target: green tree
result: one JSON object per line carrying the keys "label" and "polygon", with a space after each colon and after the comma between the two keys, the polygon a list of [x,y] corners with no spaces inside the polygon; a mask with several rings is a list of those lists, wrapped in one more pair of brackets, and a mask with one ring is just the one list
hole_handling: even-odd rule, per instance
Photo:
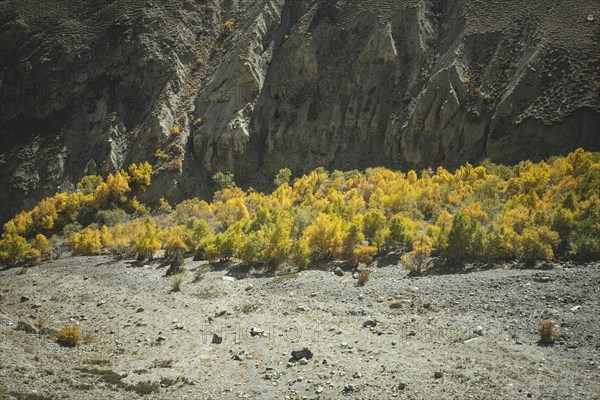
{"label": "green tree", "polygon": [[218,172],[213,175],[212,180],[214,186],[217,191],[222,190],[226,188],[230,188],[235,186],[234,175],[230,172],[222,173],[224,172]]}

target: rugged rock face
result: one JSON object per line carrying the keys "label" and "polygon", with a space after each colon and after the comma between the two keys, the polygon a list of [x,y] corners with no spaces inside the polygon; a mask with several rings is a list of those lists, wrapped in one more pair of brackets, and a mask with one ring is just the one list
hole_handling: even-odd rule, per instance
{"label": "rugged rock face", "polygon": [[[157,183],[147,196],[180,197],[207,194],[207,178],[220,169],[235,172],[237,182],[263,188],[280,168],[289,166],[296,175],[321,165],[329,169],[350,169],[381,165],[394,168],[419,168],[438,165],[450,167],[487,158],[497,162],[514,162],[525,158],[538,159],[580,147],[600,151],[600,14],[595,1],[564,1],[550,5],[541,1],[396,1],[392,0],[334,1],[261,0],[249,1],[60,1],[8,0],[0,3],[0,74],[2,97],[0,116],[0,220],[58,190],[70,189],[83,174],[111,172],[132,162],[150,160],[155,166]],[[227,30],[223,21],[233,19],[233,30]],[[153,156],[161,148],[163,157]]]}

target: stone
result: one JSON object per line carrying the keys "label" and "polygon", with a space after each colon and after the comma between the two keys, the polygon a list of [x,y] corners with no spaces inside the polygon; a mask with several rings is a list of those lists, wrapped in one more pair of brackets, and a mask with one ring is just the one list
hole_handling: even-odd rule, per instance
{"label": "stone", "polygon": [[442,371],[436,371],[434,374],[434,378],[437,379],[441,379],[444,375]]}
{"label": "stone", "polygon": [[25,302],[30,300],[30,297],[24,295],[20,297],[20,302]]}
{"label": "stone", "polygon": [[156,340],[158,342],[163,342],[167,340],[167,338],[165,336],[159,335]]}
{"label": "stone", "polygon": [[548,276],[536,276],[532,279],[536,282],[543,283],[548,283],[550,281],[550,277]]}
{"label": "stone", "polygon": [[364,322],[363,323],[363,327],[375,327],[377,325],[377,321],[373,319],[371,320],[367,320]]}
{"label": "stone", "polygon": [[184,325],[180,323],[177,323],[173,328],[173,329],[178,330],[182,330],[184,329]]}
{"label": "stone", "polygon": [[138,313],[144,312],[145,311],[144,307],[138,307],[136,311]]}
{"label": "stone", "polygon": [[233,359],[239,361],[243,361],[246,357],[246,353],[244,350],[233,356]]}
{"label": "stone", "polygon": [[308,360],[307,359],[303,357],[304,358],[299,359],[299,361],[298,361],[300,365],[306,365],[308,364]]}
{"label": "stone", "polygon": [[406,388],[406,384],[404,382],[400,382],[398,385],[398,389],[402,391],[403,390]]}
{"label": "stone", "polygon": [[481,326],[477,326],[473,331],[473,333],[479,336],[483,336],[485,331],[484,332],[484,328]]}
{"label": "stone", "polygon": [[342,267],[336,267],[333,272],[334,272],[335,275],[340,276],[344,276],[344,271],[340,268]]}
{"label": "stone", "polygon": [[309,348],[305,346],[301,346],[296,348],[292,350],[291,354],[294,359],[299,360],[303,358],[309,359],[313,357],[313,353],[312,352]]}
{"label": "stone", "polygon": [[250,334],[252,337],[257,336],[263,335],[264,331],[265,330],[255,327],[251,327],[250,330]]}
{"label": "stone", "polygon": [[253,289],[255,287],[251,284],[248,284],[245,289],[245,291],[249,291]]}
{"label": "stone", "polygon": [[344,384],[343,391],[345,393],[349,393],[354,392],[355,389],[353,385],[351,384],[346,384],[345,386]]}
{"label": "stone", "polygon": [[211,343],[214,344],[221,344],[223,340],[223,338],[217,334],[215,333],[214,332],[212,338]]}
{"label": "stone", "polygon": [[321,394],[324,390],[325,389],[321,386],[319,386],[315,389],[315,393],[317,394]]}

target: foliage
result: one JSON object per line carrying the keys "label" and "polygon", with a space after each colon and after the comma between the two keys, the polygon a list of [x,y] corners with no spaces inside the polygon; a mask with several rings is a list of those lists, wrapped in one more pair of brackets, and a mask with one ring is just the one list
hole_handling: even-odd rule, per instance
{"label": "foliage", "polygon": [[223,25],[223,33],[226,35],[228,35],[233,32],[234,28],[234,21],[233,19],[229,19],[225,21]]}
{"label": "foliage", "polygon": [[128,169],[128,172],[132,183],[138,186],[140,192],[145,191],[147,187],[149,187],[151,183],[152,167],[148,162],[145,162],[137,164],[131,164]]}
{"label": "foliage", "polygon": [[357,272],[358,280],[358,285],[363,286],[370,280],[371,276],[371,271],[368,269],[361,269]]}
{"label": "foliage", "polygon": [[57,342],[61,345],[67,347],[75,347],[79,341],[80,335],[80,331],[78,326],[69,326],[71,327],[66,327],[59,331],[56,335]]}
{"label": "foliage", "polygon": [[134,247],[134,251],[138,258],[142,260],[147,259],[153,259],[154,252],[161,248],[161,244],[159,240],[159,231],[154,220],[149,217],[145,218],[142,234],[136,241]]}
{"label": "foliage", "polygon": [[556,338],[557,334],[556,326],[553,321],[546,320],[542,320],[539,324],[538,329],[538,333],[540,337],[540,342],[544,344],[550,344],[554,342]]}
{"label": "foliage", "polygon": [[276,189],[267,194],[236,187],[233,174],[218,172],[213,177],[215,193],[212,203],[194,197],[172,207],[162,198],[152,217],[149,208],[136,197],[151,184],[152,167],[146,161],[112,173],[104,179],[98,176],[82,177],[76,193],[58,193],[41,201],[30,210],[22,211],[6,223],[0,241],[0,261],[12,265],[35,262],[50,257],[53,249],[46,238],[52,235],[72,247],[76,254],[97,254],[101,251],[109,251],[120,256],[152,257],[161,246],[170,262],[191,254],[210,261],[236,258],[245,262],[275,265],[291,264],[299,268],[333,259],[365,264],[389,251],[405,252],[402,261],[414,274],[421,274],[434,257],[456,262],[469,261],[491,262],[515,259],[534,261],[568,256],[583,260],[600,260],[600,154],[579,149],[564,157],[556,157],[537,163],[525,161],[511,167],[485,161],[479,166],[466,164],[452,172],[441,167],[420,171],[396,172],[381,168],[370,168],[364,171],[330,172],[320,167],[291,181],[291,170],[282,168],[275,178]]}
{"label": "foliage", "polygon": [[413,242],[412,246],[413,250],[402,257],[402,262],[413,275],[421,275],[427,266],[429,257],[431,256],[432,250],[432,240],[426,235],[421,235],[418,239]]}
{"label": "foliage", "polygon": [[224,173],[222,172],[216,172],[212,177],[212,181],[217,191],[218,190],[222,190],[228,188],[234,187],[235,185],[234,177],[233,173],[229,172]]}
{"label": "foliage", "polygon": [[74,254],[85,255],[95,255],[100,253],[101,247],[101,241],[100,232],[96,230],[90,228],[86,228],[80,233],[76,233],[65,240],[67,244],[71,246]]}

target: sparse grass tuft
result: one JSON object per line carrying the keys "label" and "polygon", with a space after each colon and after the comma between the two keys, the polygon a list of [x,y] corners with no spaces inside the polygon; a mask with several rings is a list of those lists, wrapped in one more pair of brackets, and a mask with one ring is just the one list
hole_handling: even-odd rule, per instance
{"label": "sparse grass tuft", "polygon": [[173,366],[173,360],[169,359],[167,360],[155,360],[153,363],[153,368],[172,368]]}
{"label": "sparse grass tuft", "polygon": [[142,396],[151,394],[158,391],[160,387],[159,383],[147,382],[139,382],[134,385],[127,385],[123,388],[127,391],[132,391]]}
{"label": "sparse grass tuft", "polygon": [[[14,391],[12,391],[7,394],[18,400],[54,400],[54,397],[49,397],[41,394],[33,393],[26,393]],[[4,400],[4,396],[3,395],[0,399]]]}

